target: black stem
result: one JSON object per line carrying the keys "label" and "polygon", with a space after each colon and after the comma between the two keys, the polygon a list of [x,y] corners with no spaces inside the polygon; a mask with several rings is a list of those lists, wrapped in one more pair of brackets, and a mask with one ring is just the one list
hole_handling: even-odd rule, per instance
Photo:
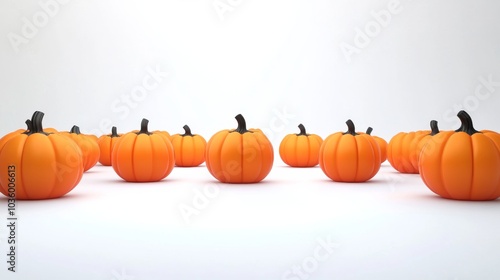
{"label": "black stem", "polygon": [[474,129],[472,119],[468,113],[463,110],[461,110],[457,115],[461,122],[461,125],[459,129],[455,130],[455,132],[464,132],[470,135],[472,135],[476,133],[480,133],[480,132]]}
{"label": "black stem", "polygon": [[299,124],[298,127],[300,129],[300,133],[295,135],[299,136],[302,135],[308,136],[307,135],[306,130],[303,124]]}
{"label": "black stem", "polygon": [[117,134],[117,129],[114,125],[112,128],[110,137],[112,138],[115,137],[119,137],[118,132]]}
{"label": "black stem", "polygon": [[429,135],[433,136],[439,133],[440,132],[438,126],[438,122],[435,120],[433,120],[430,122],[431,132]]}
{"label": "black stem", "polygon": [[371,134],[373,130],[373,128],[372,127],[368,127],[366,131],[366,134],[371,135]]}
{"label": "black stem", "polygon": [[244,118],[241,114],[239,114],[234,118],[237,120],[238,126],[235,130],[231,131],[233,132],[237,132],[241,134],[247,133],[252,131],[247,130],[246,126],[246,122]]}
{"label": "black stem", "polygon": [[30,135],[36,133],[41,133],[47,135],[49,135],[43,131],[42,121],[44,116],[44,113],[39,111],[35,111],[31,119],[32,120],[28,120],[25,122],[28,128],[28,130],[24,132],[25,134]]}
{"label": "black stem", "polygon": [[193,136],[193,135],[189,126],[188,125],[184,125],[183,128],[185,132],[185,133],[181,135],[183,136]]}
{"label": "black stem", "polygon": [[348,131],[344,133],[344,135],[346,134],[350,134],[354,136],[358,135],[355,131],[355,126],[351,119],[347,120],[346,122],[348,129]]}
{"label": "black stem", "polygon": [[148,120],[144,118],[143,118],[141,122],[141,129],[138,133],[137,131],[138,136],[140,134],[145,134],[149,135],[151,134],[148,130],[148,126],[149,120]]}
{"label": "black stem", "polygon": [[80,129],[78,126],[75,125],[71,128],[70,133],[74,133],[78,135],[81,134]]}

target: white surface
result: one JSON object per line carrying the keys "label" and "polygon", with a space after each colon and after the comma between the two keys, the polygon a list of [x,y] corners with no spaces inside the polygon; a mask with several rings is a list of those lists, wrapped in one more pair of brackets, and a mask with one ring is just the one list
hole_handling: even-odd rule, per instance
{"label": "white surface", "polygon": [[[294,169],[277,164],[262,183],[254,185],[228,185],[216,183],[204,166],[193,168],[176,168],[164,181],[156,183],[127,183],[121,180],[110,167],[96,166],[85,174],[80,184],[64,198],[44,201],[18,201],[18,273],[7,273],[5,263],[0,264],[0,279],[92,279],[113,280],[132,279],[141,280],[166,279],[302,279],[283,275],[294,266],[310,261],[321,239],[333,242],[331,254],[318,262],[317,268],[306,275],[312,279],[498,279],[500,250],[499,201],[485,202],[466,202],[441,199],[428,190],[417,175],[403,175],[396,172],[386,162],[371,182],[356,184],[330,182],[320,168]],[[195,206],[193,199],[207,188],[218,191],[188,222],[180,212],[180,205]],[[0,205],[1,220],[6,221],[6,200],[2,197]],[[0,236],[6,237],[6,227],[1,227]],[[1,253],[6,252],[5,242],[1,242]]]}

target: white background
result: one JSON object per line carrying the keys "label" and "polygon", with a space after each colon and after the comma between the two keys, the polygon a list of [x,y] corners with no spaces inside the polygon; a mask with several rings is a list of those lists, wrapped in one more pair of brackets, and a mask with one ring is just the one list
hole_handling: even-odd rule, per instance
{"label": "white background", "polygon": [[[499,115],[500,95],[500,4],[494,1],[392,1],[398,9],[382,27],[373,16],[391,5],[389,1],[258,1],[254,0],[84,1],[65,1],[0,1],[0,135],[22,127],[36,109],[45,112],[44,126],[68,131],[75,123],[85,132],[101,135],[115,124],[120,132],[137,129],[142,118],[149,118],[151,130],[161,129],[177,134],[185,123],[207,139],[218,130],[235,127],[234,115],[243,113],[249,126],[263,128],[277,149],[284,134],[296,132],[298,123],[323,137],[346,128],[345,121],[351,118],[361,131],[372,125],[375,134],[388,139],[399,131],[426,129],[431,119],[437,119],[442,129],[457,129],[456,112],[464,107],[473,117],[476,128],[500,131]],[[207,183],[215,183],[204,167],[193,169],[175,169],[165,182],[145,186],[121,183],[113,172],[98,165],[66,199],[19,203],[19,273],[12,279],[41,279],[55,273],[54,279],[117,279],[113,272],[125,270],[137,279],[166,279],[155,275],[163,274],[172,279],[280,279],[286,271],[312,254],[319,238],[332,237],[339,245],[335,252],[310,275],[311,279],[496,279],[499,240],[498,203],[466,203],[438,199],[423,185],[418,176],[401,176],[386,165],[373,183],[346,186],[328,182],[319,169],[286,169],[276,153],[275,166],[265,183],[254,187],[224,186],[193,224],[188,226],[179,212],[179,204],[192,202],[195,188],[202,191]],[[125,102],[150,75],[151,68],[167,74],[141,99],[128,106]],[[355,44],[359,31],[375,26],[366,45]],[[0,245],[4,256],[6,228],[0,226]],[[360,52],[347,56],[341,49],[349,44]],[[228,5],[231,9],[221,14],[213,4]],[[12,277],[0,263],[0,275]],[[489,87],[482,80],[495,81]]]}

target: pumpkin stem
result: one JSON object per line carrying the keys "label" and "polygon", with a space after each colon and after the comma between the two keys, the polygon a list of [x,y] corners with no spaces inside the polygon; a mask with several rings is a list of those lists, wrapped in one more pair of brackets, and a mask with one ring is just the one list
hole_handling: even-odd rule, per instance
{"label": "pumpkin stem", "polygon": [[118,132],[117,134],[117,129],[114,125],[112,128],[110,137],[112,138],[115,137],[119,137]]}
{"label": "pumpkin stem", "polygon": [[440,132],[438,126],[438,122],[435,120],[433,120],[430,122],[431,132],[429,135],[433,136],[439,133]]}
{"label": "pumpkin stem", "polygon": [[148,126],[149,120],[148,120],[144,118],[143,118],[141,122],[141,129],[138,133],[137,131],[137,135],[141,134],[145,134],[150,135],[152,134],[148,131]]}
{"label": "pumpkin stem", "polygon": [[184,125],[183,128],[185,132],[183,135],[180,136],[193,136],[193,135],[189,126],[188,125]]}
{"label": "pumpkin stem", "polygon": [[32,129],[32,123],[30,119],[27,119],[25,122],[25,123],[27,126],[27,128],[25,132],[23,133],[27,133],[31,131]]}
{"label": "pumpkin stem", "polygon": [[469,114],[463,110],[461,110],[457,115],[461,122],[461,125],[459,129],[455,130],[455,132],[464,132],[470,135],[472,135],[476,133],[480,133],[480,132],[474,129],[472,120]]}
{"label": "pumpkin stem", "polygon": [[42,121],[44,116],[44,113],[39,111],[35,111],[31,119],[32,120],[26,120],[26,124],[28,129],[24,132],[26,135],[30,135],[36,133],[41,133],[47,135],[49,134],[43,131]]}
{"label": "pumpkin stem", "polygon": [[237,120],[238,126],[235,130],[231,131],[233,132],[237,132],[241,134],[247,133],[252,131],[247,130],[246,126],[246,122],[244,118],[241,114],[239,114],[234,118]]}
{"label": "pumpkin stem", "polygon": [[78,135],[81,134],[80,129],[78,126],[75,125],[71,128],[70,133],[74,133]]}
{"label": "pumpkin stem", "polygon": [[371,134],[373,130],[373,128],[372,127],[368,127],[366,131],[366,134],[371,135]]}
{"label": "pumpkin stem", "polygon": [[347,120],[346,122],[348,129],[348,131],[342,134],[345,134],[343,135],[350,134],[354,136],[358,135],[355,131],[355,126],[351,119]]}
{"label": "pumpkin stem", "polygon": [[298,127],[300,129],[300,133],[295,135],[299,136],[302,135],[308,136],[307,135],[306,130],[303,124],[299,124]]}

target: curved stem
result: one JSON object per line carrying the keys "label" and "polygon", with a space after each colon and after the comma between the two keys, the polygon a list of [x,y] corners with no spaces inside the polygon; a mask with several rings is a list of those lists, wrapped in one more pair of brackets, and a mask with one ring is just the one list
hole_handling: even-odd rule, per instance
{"label": "curved stem", "polygon": [[433,136],[439,133],[440,132],[438,126],[438,122],[435,120],[433,120],[430,122],[431,132],[429,135]]}
{"label": "curved stem", "polygon": [[248,130],[247,130],[246,126],[246,122],[244,118],[241,114],[239,114],[234,118],[237,120],[238,126],[235,130],[231,131],[233,132],[237,132],[241,134],[243,134],[247,132],[252,132]]}
{"label": "curved stem", "polygon": [[119,137],[118,132],[117,134],[117,129],[114,125],[112,128],[110,137],[112,138],[115,137]]}
{"label": "curved stem", "polygon": [[366,134],[371,135],[371,134],[373,130],[373,128],[372,127],[368,127],[366,131]]}
{"label": "curved stem", "polygon": [[480,132],[474,129],[472,119],[468,113],[467,113],[463,110],[461,110],[457,115],[461,122],[461,125],[459,129],[455,130],[455,132],[464,132],[470,135],[472,135],[476,133],[480,133]]}
{"label": "curved stem", "polygon": [[143,118],[141,122],[141,129],[138,133],[137,131],[138,136],[140,134],[145,134],[149,135],[151,134],[148,130],[148,126],[149,120],[148,120],[144,118]]}
{"label": "curved stem", "polygon": [[35,111],[31,119],[32,120],[28,120],[25,122],[28,128],[28,130],[24,133],[28,135],[30,135],[36,133],[41,133],[47,135],[49,135],[43,131],[42,121],[44,116],[44,113],[39,111]]}
{"label": "curved stem", "polygon": [[183,128],[185,132],[182,136],[193,136],[192,132],[191,131],[191,130],[188,125],[184,125]]}
{"label": "curved stem", "polygon": [[300,129],[300,133],[295,135],[299,136],[302,135],[308,136],[307,135],[306,130],[303,124],[299,124],[298,127]]}
{"label": "curved stem", "polygon": [[348,131],[344,133],[344,135],[346,134],[350,134],[354,136],[358,135],[355,131],[355,126],[351,119],[347,120],[346,122],[348,129]]}
{"label": "curved stem", "polygon": [[74,133],[78,135],[81,134],[80,130],[78,126],[75,125],[71,128],[70,133]]}

